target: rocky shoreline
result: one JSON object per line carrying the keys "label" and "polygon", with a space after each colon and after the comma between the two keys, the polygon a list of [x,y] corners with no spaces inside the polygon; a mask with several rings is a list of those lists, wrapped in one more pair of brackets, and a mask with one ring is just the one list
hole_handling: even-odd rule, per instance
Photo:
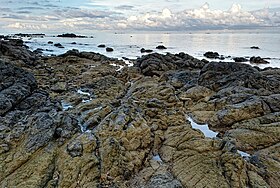
{"label": "rocky shoreline", "polygon": [[[215,62],[201,61],[185,53],[163,55],[155,53],[143,56],[135,60],[122,61],[92,52],[82,52],[72,50],[60,56],[46,57],[29,51],[23,43],[17,40],[0,41],[0,138],[0,187],[7,187],[145,187],[149,188],[156,187],[267,187],[278,188],[280,183],[280,69],[274,68],[262,69],[241,63]],[[201,131],[193,128],[190,118],[198,123],[207,123],[210,129],[219,134],[210,138]],[[246,158],[241,155],[241,151],[247,153]]]}

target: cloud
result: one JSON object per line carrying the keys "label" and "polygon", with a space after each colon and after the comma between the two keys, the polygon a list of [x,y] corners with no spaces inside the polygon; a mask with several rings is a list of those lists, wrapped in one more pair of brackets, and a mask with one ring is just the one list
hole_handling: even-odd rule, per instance
{"label": "cloud", "polygon": [[[32,9],[28,9],[23,7],[19,7],[17,12],[2,14],[2,18],[6,20],[5,23],[6,25],[1,28],[11,29],[42,30],[63,31],[72,30],[119,30],[174,30],[178,31],[187,30],[211,29],[252,28],[267,26],[280,26],[280,9],[264,9],[256,11],[245,11],[240,4],[234,4],[227,10],[212,9],[208,3],[198,8],[192,9],[179,10],[175,11],[170,8],[165,8],[160,11],[153,9],[142,9],[148,5],[143,5],[140,11],[139,7],[128,4],[125,4],[126,0],[120,0],[119,5],[112,6],[112,9],[101,9],[96,5],[105,6],[109,1],[96,1],[95,8],[82,6],[80,7],[64,7],[49,9],[47,9],[43,6],[38,6],[39,10],[35,14],[31,14],[28,12],[33,12]],[[165,2],[169,2],[180,3],[180,0],[165,0]]]}
{"label": "cloud", "polygon": [[164,9],[161,13],[147,13],[143,15],[134,16],[130,16],[125,23],[127,28],[142,29],[148,29],[165,30],[169,29],[172,30],[195,29],[203,29],[207,28],[214,29],[227,28],[239,26],[248,26],[248,27],[265,25],[264,19],[258,18],[251,13],[243,10],[239,4],[233,4],[231,8],[226,11],[218,10],[214,10],[210,9],[209,4],[207,3],[197,9],[193,9],[181,11],[173,13],[168,9]]}
{"label": "cloud", "polygon": [[134,6],[126,5],[119,5],[121,6],[116,6],[115,9],[120,10],[131,10],[135,8]]}
{"label": "cloud", "polygon": [[1,13],[6,12],[11,12],[13,11],[9,8],[0,8],[0,11]]}

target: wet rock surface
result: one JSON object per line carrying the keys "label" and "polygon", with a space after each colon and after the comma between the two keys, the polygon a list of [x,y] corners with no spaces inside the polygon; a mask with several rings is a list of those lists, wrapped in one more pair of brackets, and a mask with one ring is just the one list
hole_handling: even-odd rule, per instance
{"label": "wet rock surface", "polygon": [[[154,53],[141,57],[135,61],[127,60],[134,64],[130,68],[125,62],[95,53],[73,50],[56,57],[39,57],[32,66],[25,66],[14,62],[9,54],[1,55],[0,68],[0,171],[0,187],[148,187],[278,187],[280,176],[279,148],[280,134],[280,69],[262,69],[239,63],[213,62],[201,61],[184,53],[163,55]],[[191,115],[196,122],[208,123],[209,127],[219,133],[217,138],[207,138],[200,130],[194,129],[188,119]],[[242,157],[237,151],[248,152],[248,157]]]}
{"label": "wet rock surface", "polygon": [[259,64],[269,64],[269,62],[262,58],[258,56],[258,57],[253,56],[253,57],[250,58],[250,63]]}

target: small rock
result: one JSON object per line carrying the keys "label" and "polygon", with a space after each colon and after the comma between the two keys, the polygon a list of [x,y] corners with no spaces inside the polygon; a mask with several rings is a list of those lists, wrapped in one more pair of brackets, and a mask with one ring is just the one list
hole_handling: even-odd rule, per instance
{"label": "small rock", "polygon": [[53,42],[52,41],[48,41],[48,44],[53,44]]}
{"label": "small rock", "polygon": [[75,42],[70,43],[74,45],[78,43]]}
{"label": "small rock", "polygon": [[253,47],[249,47],[252,49],[261,49],[257,46],[251,46]]}
{"label": "small rock", "polygon": [[214,52],[208,51],[210,52],[207,52],[203,55],[206,57],[212,59],[219,59],[220,56],[218,52]]}
{"label": "small rock", "polygon": [[60,43],[56,43],[55,45],[54,43],[54,46],[60,48],[64,48]]}
{"label": "small rock", "polygon": [[167,49],[165,46],[161,45],[160,45],[155,48],[161,50]]}
{"label": "small rock", "polygon": [[105,44],[102,44],[98,45],[98,48],[105,48],[107,46]]}
{"label": "small rock", "polygon": [[153,52],[153,50],[142,48],[141,48],[140,52],[143,53],[149,53]]}
{"label": "small rock", "polygon": [[115,50],[113,48],[107,47],[106,50],[108,52],[113,52]]}

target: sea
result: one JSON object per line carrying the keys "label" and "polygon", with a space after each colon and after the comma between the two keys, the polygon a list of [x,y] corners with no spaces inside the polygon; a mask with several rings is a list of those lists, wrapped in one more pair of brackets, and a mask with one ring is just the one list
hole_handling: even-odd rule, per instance
{"label": "sea", "polygon": [[[121,59],[124,57],[134,59],[147,54],[139,52],[141,48],[150,49],[158,53],[174,53],[185,52],[199,59],[206,59],[212,61],[221,61],[219,60],[208,59],[203,56],[205,52],[210,51],[217,52],[227,58],[222,61],[233,61],[232,57],[244,57],[249,58],[253,56],[259,56],[266,59],[270,63],[268,64],[256,65],[261,68],[270,67],[280,67],[280,29],[264,29],[260,30],[232,30],[198,31],[174,32],[124,32],[102,31],[94,31],[86,34],[87,38],[61,38],[56,36],[58,35],[48,34],[42,38],[23,38],[26,43],[30,48],[30,50],[35,50],[38,48],[42,48],[45,55],[57,55],[62,54],[71,49],[77,49],[80,51],[95,52],[103,54],[109,57]],[[103,44],[114,49],[114,52],[106,52],[105,48],[98,48],[98,44]],[[65,48],[58,48],[53,45],[55,44],[48,44],[49,40],[55,43],[59,43]],[[163,45],[168,49],[164,50],[159,50],[155,48],[159,45]],[[252,46],[256,46],[260,49],[251,49]]]}

